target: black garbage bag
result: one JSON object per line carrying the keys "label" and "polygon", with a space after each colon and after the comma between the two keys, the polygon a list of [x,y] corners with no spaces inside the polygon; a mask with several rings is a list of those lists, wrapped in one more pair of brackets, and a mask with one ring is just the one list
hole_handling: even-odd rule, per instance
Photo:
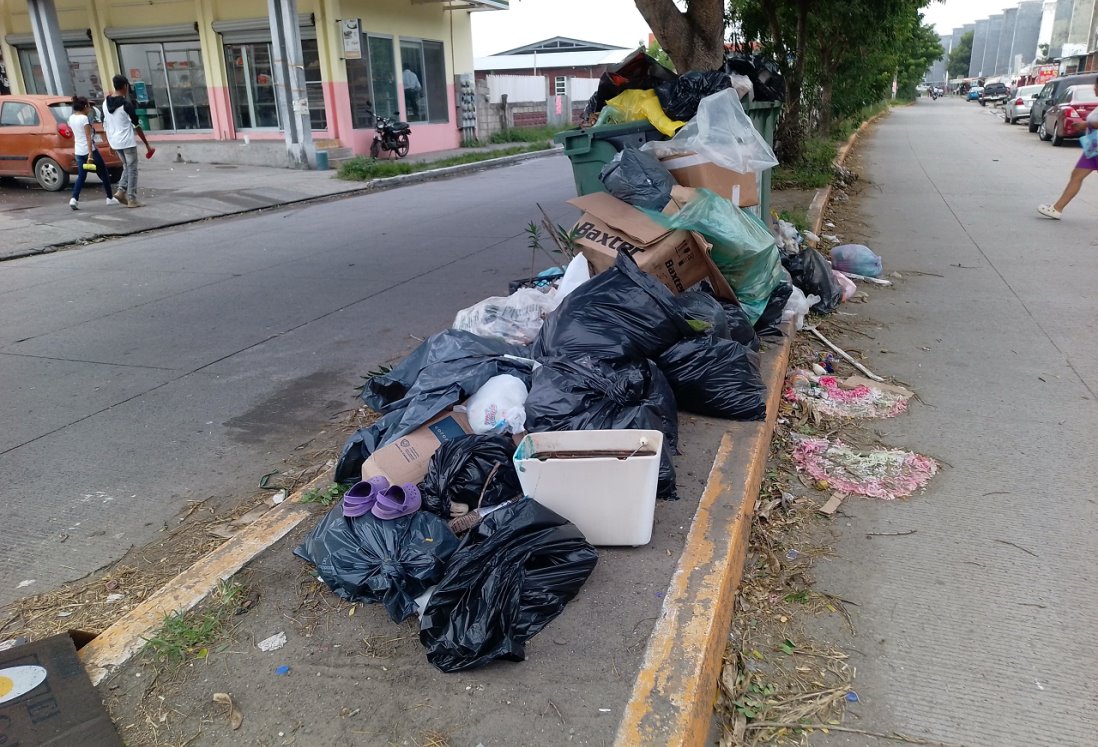
{"label": "black garbage bag", "polygon": [[722,71],[705,72],[691,71],[678,77],[675,81],[664,83],[656,87],[655,92],[663,110],[673,120],[689,121],[697,114],[699,102],[705,97],[731,87],[731,80],[728,74]]}
{"label": "black garbage bag", "polygon": [[623,252],[618,254],[615,266],[582,284],[564,300],[560,306],[547,317],[532,347],[533,357],[539,361],[550,358],[589,355],[598,360],[610,362],[651,359],[692,331],[670,291],[657,280],[640,270],[629,255]]}
{"label": "black garbage bag", "polygon": [[603,167],[598,177],[611,195],[633,206],[658,211],[663,210],[671,198],[671,190],[677,184],[667,169],[656,157],[635,148],[625,148]]}
{"label": "black garbage bag", "polygon": [[658,358],[658,364],[670,383],[680,408],[700,415],[738,420],[763,420],[766,414],[766,389],[759,370],[759,355],[740,343],[729,339],[721,339],[709,334],[684,340],[674,345]]}
{"label": "black garbage bag", "polygon": [[842,301],[842,288],[834,278],[830,264],[818,251],[810,247],[803,247],[798,254],[788,254],[782,252],[781,260],[783,265],[790,273],[793,284],[802,290],[806,296],[816,294],[822,299],[813,306],[812,310],[821,314],[831,313]]}
{"label": "black garbage bag", "polygon": [[512,460],[516,447],[512,438],[500,435],[468,435],[443,443],[431,457],[425,478],[419,486],[424,510],[450,520],[452,503],[465,504],[470,510],[483,506],[494,506],[523,495],[523,491]]}
{"label": "black garbage bag", "polygon": [[415,599],[443,578],[448,562],[459,546],[459,541],[443,519],[429,513],[419,512],[393,520],[381,520],[368,513],[360,517],[347,518],[342,515],[342,503],[338,503],[321,520],[300,546],[294,550],[294,554],[315,566],[319,576],[337,596],[349,601],[383,604],[394,622],[401,622],[416,613]]}
{"label": "black garbage bag", "polygon": [[346,443],[337,465],[334,479],[338,482],[357,481],[366,458],[379,448],[414,430],[473,394],[491,378],[501,374],[512,374],[528,385],[533,362],[529,360],[529,349],[457,330],[447,330],[431,336],[390,372],[367,380],[362,397],[366,404],[383,415],[377,422],[356,432]]}
{"label": "black garbage bag", "polygon": [[784,309],[792,292],[792,284],[783,281],[772,293],[762,314],[755,324],[754,329],[758,336],[783,336],[782,321]]}
{"label": "black garbage bag", "polygon": [[596,566],[598,554],[574,525],[532,499],[521,499],[490,514],[467,535],[451,559],[446,574],[432,594],[422,615],[420,637],[430,662],[443,672],[456,672],[478,667],[497,659],[520,661],[525,660],[525,643],[558,616],[579,591]]}
{"label": "black garbage bag", "polygon": [[738,53],[726,57],[725,66],[725,72],[744,75],[750,78],[753,84],[753,97],[756,102],[773,101],[783,102],[785,98],[785,83],[779,67],[774,61],[759,55],[749,55]]}
{"label": "black garbage bag", "polygon": [[707,292],[691,290],[675,296],[675,301],[681,309],[688,322],[700,323],[706,325],[706,329],[694,329],[699,333],[705,332],[713,334],[719,338],[728,339],[730,335],[727,316],[723,303]]}
{"label": "black garbage bag", "polygon": [[559,358],[547,360],[534,373],[525,407],[527,416],[526,427],[532,433],[549,431],[623,429],[659,430],[665,435],[656,497],[667,500],[676,499],[676,478],[671,458],[677,447],[678,431],[678,416],[674,393],[664,375],[652,361],[611,365],[586,356],[577,358]]}
{"label": "black garbage bag", "polygon": [[760,347],[759,339],[751,322],[744,309],[738,304],[734,303],[722,302],[722,307],[724,311],[728,330],[728,339],[736,341],[754,351],[758,351]]}
{"label": "black garbage bag", "polygon": [[602,75],[596,92],[589,100],[584,110],[583,119],[587,120],[601,111],[608,101],[628,89],[655,89],[661,84],[672,81],[676,78],[676,74],[645,53],[641,48],[632,53],[616,67]]}

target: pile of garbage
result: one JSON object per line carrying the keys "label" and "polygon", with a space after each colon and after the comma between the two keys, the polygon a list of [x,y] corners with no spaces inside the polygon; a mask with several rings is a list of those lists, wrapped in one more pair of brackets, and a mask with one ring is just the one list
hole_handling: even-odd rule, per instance
{"label": "pile of garbage", "polygon": [[[842,301],[848,283],[786,222],[771,226],[749,209],[758,202],[757,173],[776,164],[773,152],[744,112],[735,78],[726,74],[651,74],[649,93],[648,112],[685,118],[671,139],[624,150],[601,171],[603,189],[569,201],[583,212],[561,248],[569,261],[456,313],[452,326],[429,337],[391,370],[367,378],[361,399],[381,417],[349,438],[336,467],[335,480],[352,486],[295,551],[337,595],[350,601],[381,603],[396,623],[417,615],[428,660],[444,672],[460,671],[499,659],[522,661],[525,643],[564,610],[596,568],[598,545],[637,546],[649,543],[658,499],[677,499],[674,464],[680,410],[708,417],[752,421],[766,418],[767,392],[760,373],[760,338],[783,334],[790,318],[800,324],[810,307],[825,314]],[[625,106],[616,90],[605,106]]]}

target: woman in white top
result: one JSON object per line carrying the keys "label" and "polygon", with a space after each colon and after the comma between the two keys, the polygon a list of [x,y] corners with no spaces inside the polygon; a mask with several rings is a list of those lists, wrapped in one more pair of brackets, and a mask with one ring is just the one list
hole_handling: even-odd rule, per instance
{"label": "woman in white top", "polygon": [[103,184],[107,196],[106,203],[111,206],[120,204],[112,195],[109,172],[101,155],[98,151],[94,139],[94,132],[89,119],[90,104],[86,98],[75,95],[72,100],[73,113],[68,120],[68,124],[72,131],[74,140],[74,148],[77,166],[77,176],[69,203],[70,208],[77,211],[80,194],[88,172],[84,165],[90,160],[95,166],[97,174]]}
{"label": "woman in white top", "polygon": [[[1080,157],[1072,172],[1067,185],[1058,201],[1054,205],[1043,204],[1038,207],[1038,211],[1041,215],[1056,220],[1061,220],[1062,212],[1068,204],[1078,193],[1084,180],[1093,172],[1098,170],[1098,158],[1086,156],[1085,151]],[[1088,134],[1098,129],[1098,107],[1087,115],[1086,121]],[[1095,94],[1098,95],[1098,79],[1095,83]]]}

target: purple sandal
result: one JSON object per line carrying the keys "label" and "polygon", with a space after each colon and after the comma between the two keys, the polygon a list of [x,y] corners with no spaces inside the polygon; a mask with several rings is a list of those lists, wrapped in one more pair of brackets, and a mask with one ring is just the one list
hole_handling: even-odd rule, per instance
{"label": "purple sandal", "polygon": [[380,493],[390,487],[389,481],[384,476],[376,476],[367,480],[358,482],[345,493],[343,500],[343,515],[348,518],[354,518],[362,516],[372,510]]}
{"label": "purple sandal", "polygon": [[421,497],[420,492],[414,484],[409,483],[400,486],[392,485],[380,492],[372,509],[373,515],[379,519],[390,520],[415,513],[421,507]]}

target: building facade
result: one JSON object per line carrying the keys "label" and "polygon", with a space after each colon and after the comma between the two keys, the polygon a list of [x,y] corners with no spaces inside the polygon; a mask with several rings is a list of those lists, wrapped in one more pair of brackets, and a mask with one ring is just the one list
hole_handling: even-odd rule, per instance
{"label": "building facade", "polygon": [[[47,0],[52,5],[71,74],[72,92],[100,101],[117,72],[129,77],[142,124],[156,142],[282,140],[289,118],[306,112],[305,100],[296,99],[291,112],[277,93],[278,43],[273,44],[268,0]],[[360,154],[368,152],[376,116],[395,116],[413,124],[412,153],[457,148],[462,143],[456,93],[459,78],[473,79],[471,12],[508,8],[504,0],[299,0],[295,4],[309,122],[314,140],[342,146]],[[13,93],[51,93],[49,66],[41,60],[49,53],[33,30],[32,17],[44,0],[0,2],[0,47]]]}

